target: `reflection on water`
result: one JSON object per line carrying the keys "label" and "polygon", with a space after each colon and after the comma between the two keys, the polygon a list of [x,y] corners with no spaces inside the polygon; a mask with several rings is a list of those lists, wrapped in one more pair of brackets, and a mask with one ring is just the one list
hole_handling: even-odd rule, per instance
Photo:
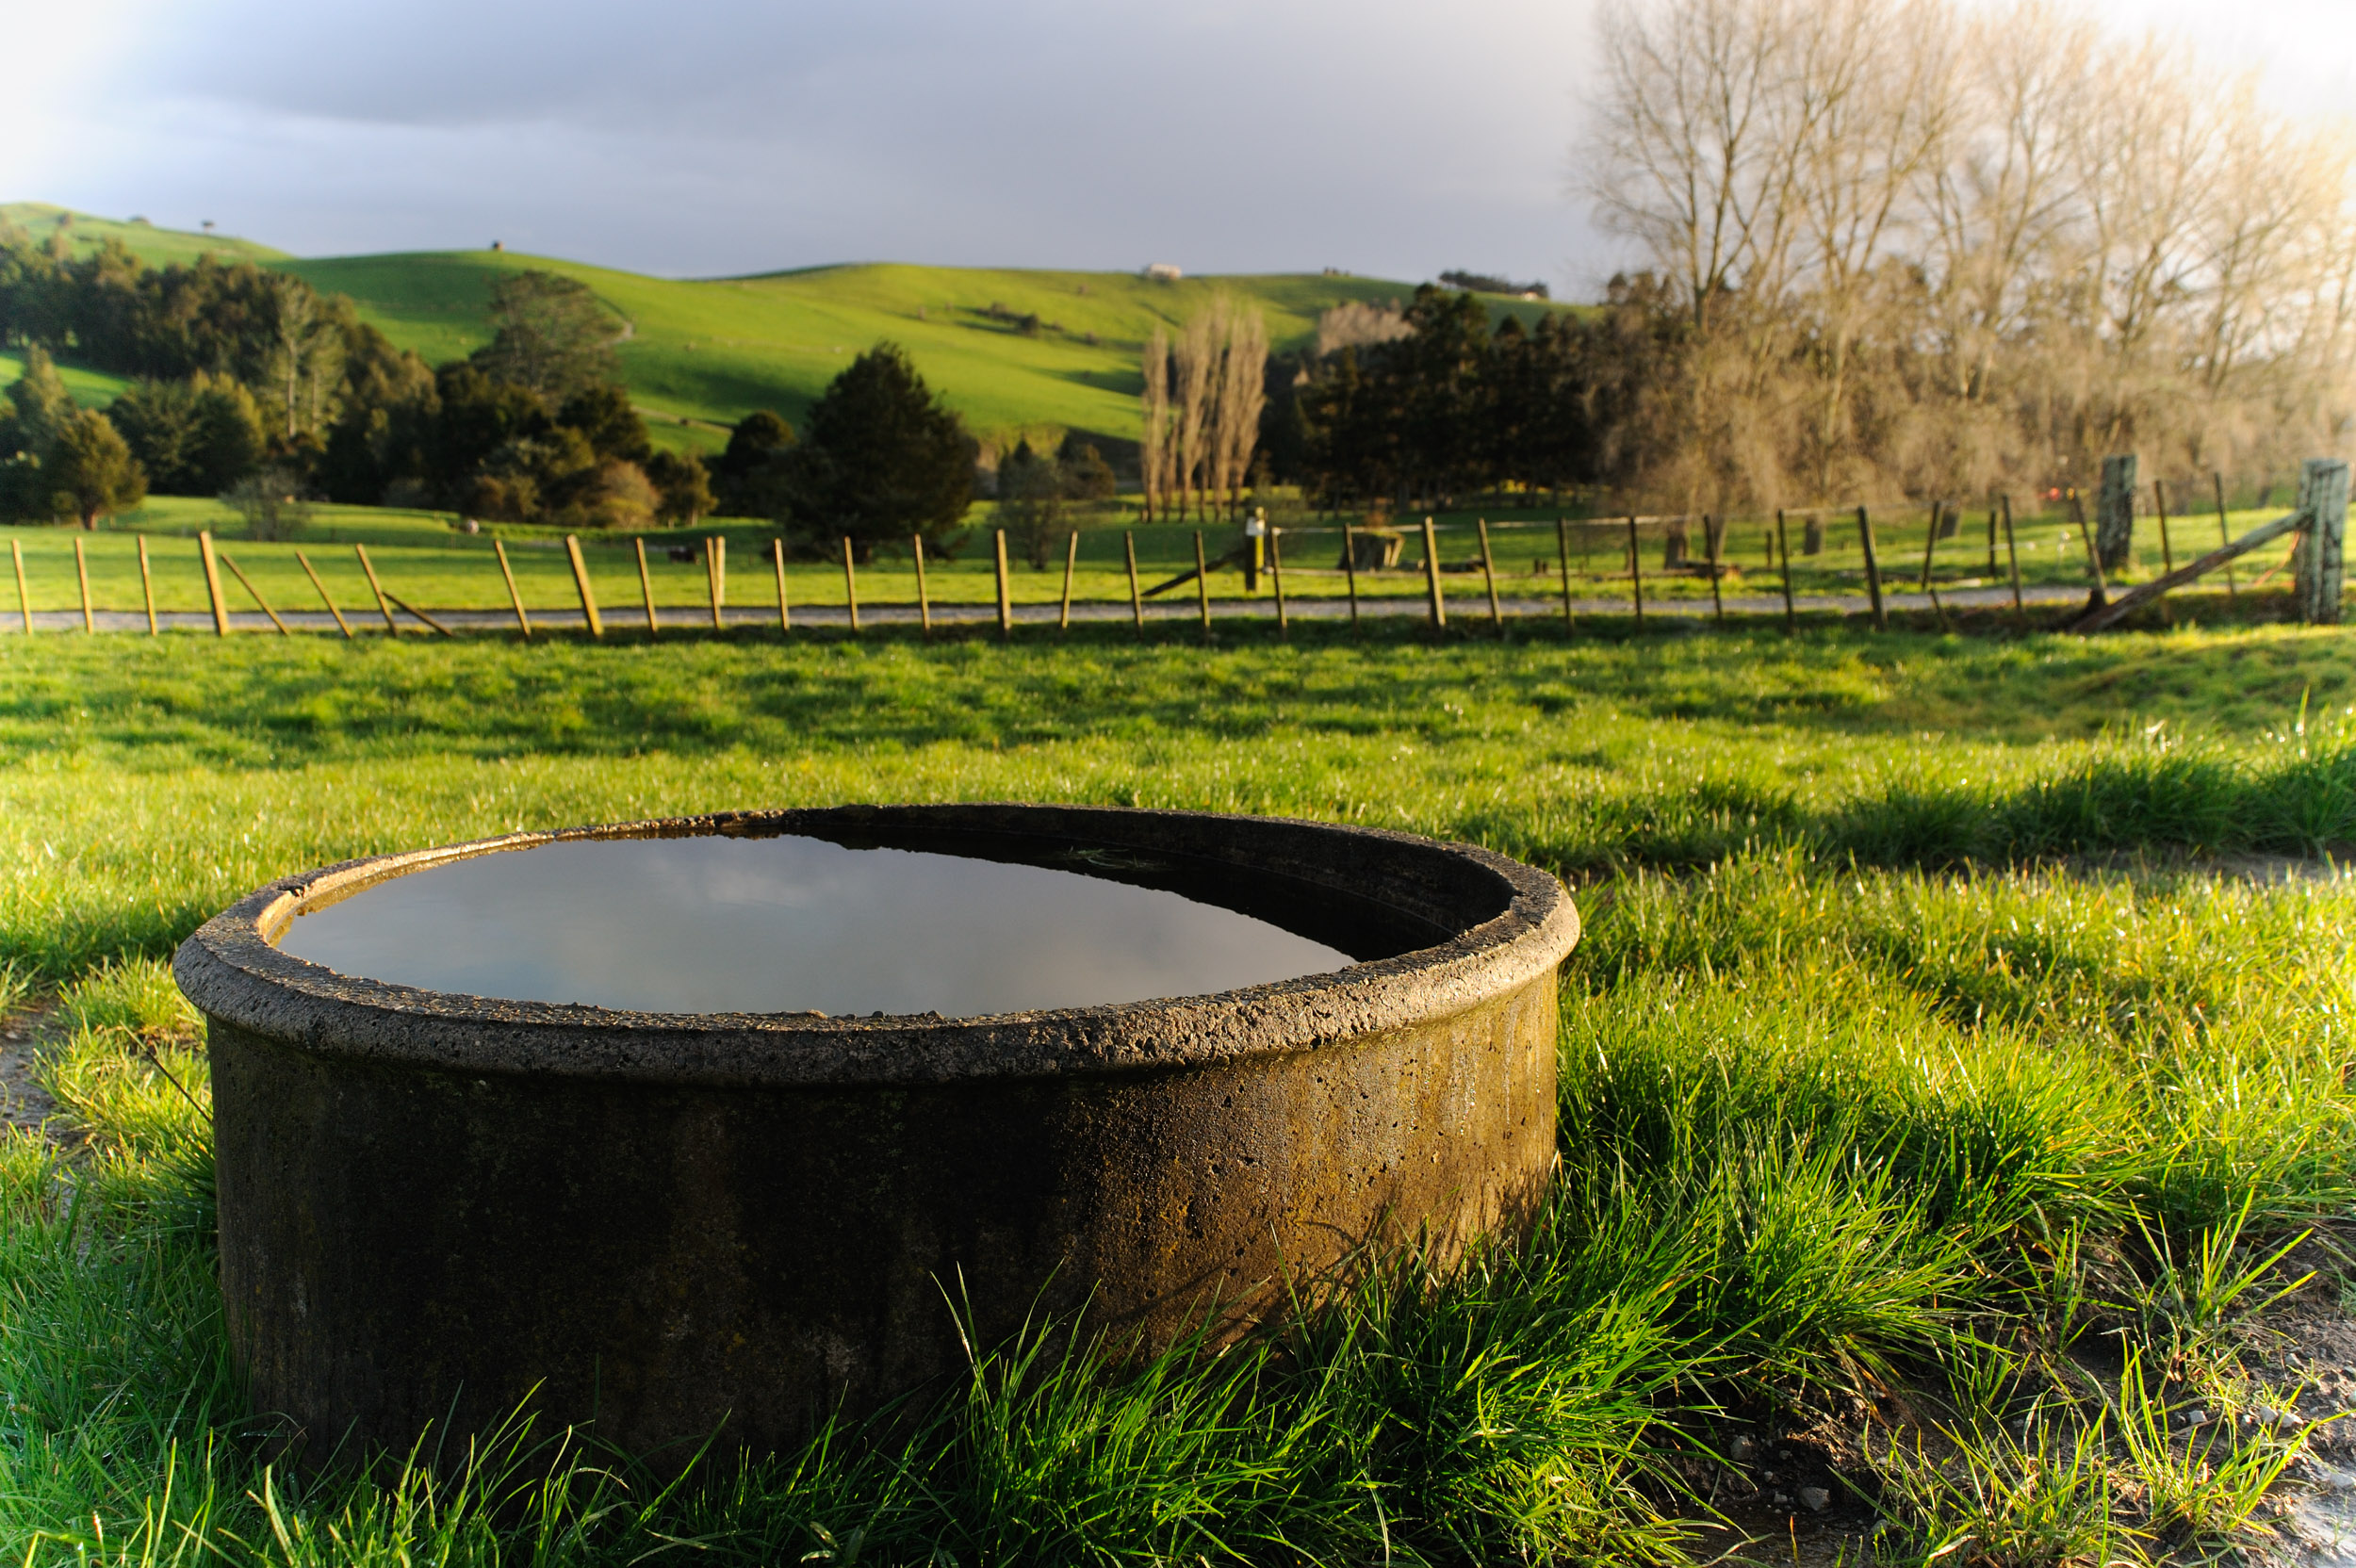
{"label": "reflection on water", "polygon": [[568,841],[482,856],[400,875],[293,922],[279,942],[284,951],[344,973],[448,992],[661,1012],[938,1013],[954,1017],[1194,995],[1341,969],[1350,956],[1258,919],[1164,890],[1043,867],[893,848],[849,848],[816,838],[786,836],[760,839],[709,837]]}

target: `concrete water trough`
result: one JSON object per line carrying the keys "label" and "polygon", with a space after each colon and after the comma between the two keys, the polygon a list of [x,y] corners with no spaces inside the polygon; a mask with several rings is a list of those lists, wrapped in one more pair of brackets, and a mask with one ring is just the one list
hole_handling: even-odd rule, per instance
{"label": "concrete water trough", "polygon": [[1046,1314],[1148,1350],[1204,1322],[1238,1332],[1370,1243],[1423,1238],[1444,1251],[1524,1217],[1555,1162],[1556,970],[1579,936],[1574,906],[1554,877],[1478,848],[1308,822],[1110,808],[978,805],[750,812],[521,835],[347,863],[275,881],[210,921],[179,949],[174,973],[209,1022],[222,1280],[231,1346],[256,1412],[284,1416],[310,1456],[486,1430],[525,1402],[641,1453],[710,1436],[758,1448],[792,1443],[829,1408],[864,1412],[964,1365],[953,1299],[984,1343]]}

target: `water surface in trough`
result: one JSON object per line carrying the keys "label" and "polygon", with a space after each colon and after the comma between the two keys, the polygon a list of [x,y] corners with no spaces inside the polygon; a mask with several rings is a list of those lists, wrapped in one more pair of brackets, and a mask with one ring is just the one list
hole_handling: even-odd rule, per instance
{"label": "water surface in trough", "polygon": [[[1351,955],[1249,914],[1124,879],[1117,857],[1086,872],[901,847],[851,847],[813,837],[697,837],[564,841],[455,860],[393,877],[295,919],[278,939],[283,951],[347,974],[446,992],[668,1013],[814,1011],[961,1017],[1202,994],[1342,969]],[[1067,863],[1089,868],[1085,851]]]}

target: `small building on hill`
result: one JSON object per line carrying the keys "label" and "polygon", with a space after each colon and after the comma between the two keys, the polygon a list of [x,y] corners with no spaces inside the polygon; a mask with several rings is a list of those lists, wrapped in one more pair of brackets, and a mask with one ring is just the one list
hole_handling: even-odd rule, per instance
{"label": "small building on hill", "polygon": [[1158,262],[1147,266],[1143,270],[1143,277],[1152,281],[1176,282],[1184,277],[1183,270],[1178,265],[1165,262]]}

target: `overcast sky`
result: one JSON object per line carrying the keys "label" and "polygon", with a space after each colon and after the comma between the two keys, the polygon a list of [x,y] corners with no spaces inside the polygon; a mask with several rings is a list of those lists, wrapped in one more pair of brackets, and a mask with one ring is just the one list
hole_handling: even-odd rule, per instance
{"label": "overcast sky", "polygon": [[[1414,281],[1451,267],[1494,270],[1586,294],[1613,260],[1571,189],[1591,40],[1591,0],[1467,0],[1448,8],[1389,0],[1287,0],[1150,5],[1125,0],[1007,0],[994,7],[897,0],[845,5],[723,0],[669,8],[633,0],[0,0],[12,106],[0,137],[0,200],[32,199],[192,229],[200,220],[306,255],[488,244],[685,277],[864,259],[1112,269],[1165,259],[1205,271],[1344,269]],[[2356,0],[2098,0],[2119,26],[2179,28],[2219,61],[2258,65],[2286,105],[2336,113],[2356,95]]]}

